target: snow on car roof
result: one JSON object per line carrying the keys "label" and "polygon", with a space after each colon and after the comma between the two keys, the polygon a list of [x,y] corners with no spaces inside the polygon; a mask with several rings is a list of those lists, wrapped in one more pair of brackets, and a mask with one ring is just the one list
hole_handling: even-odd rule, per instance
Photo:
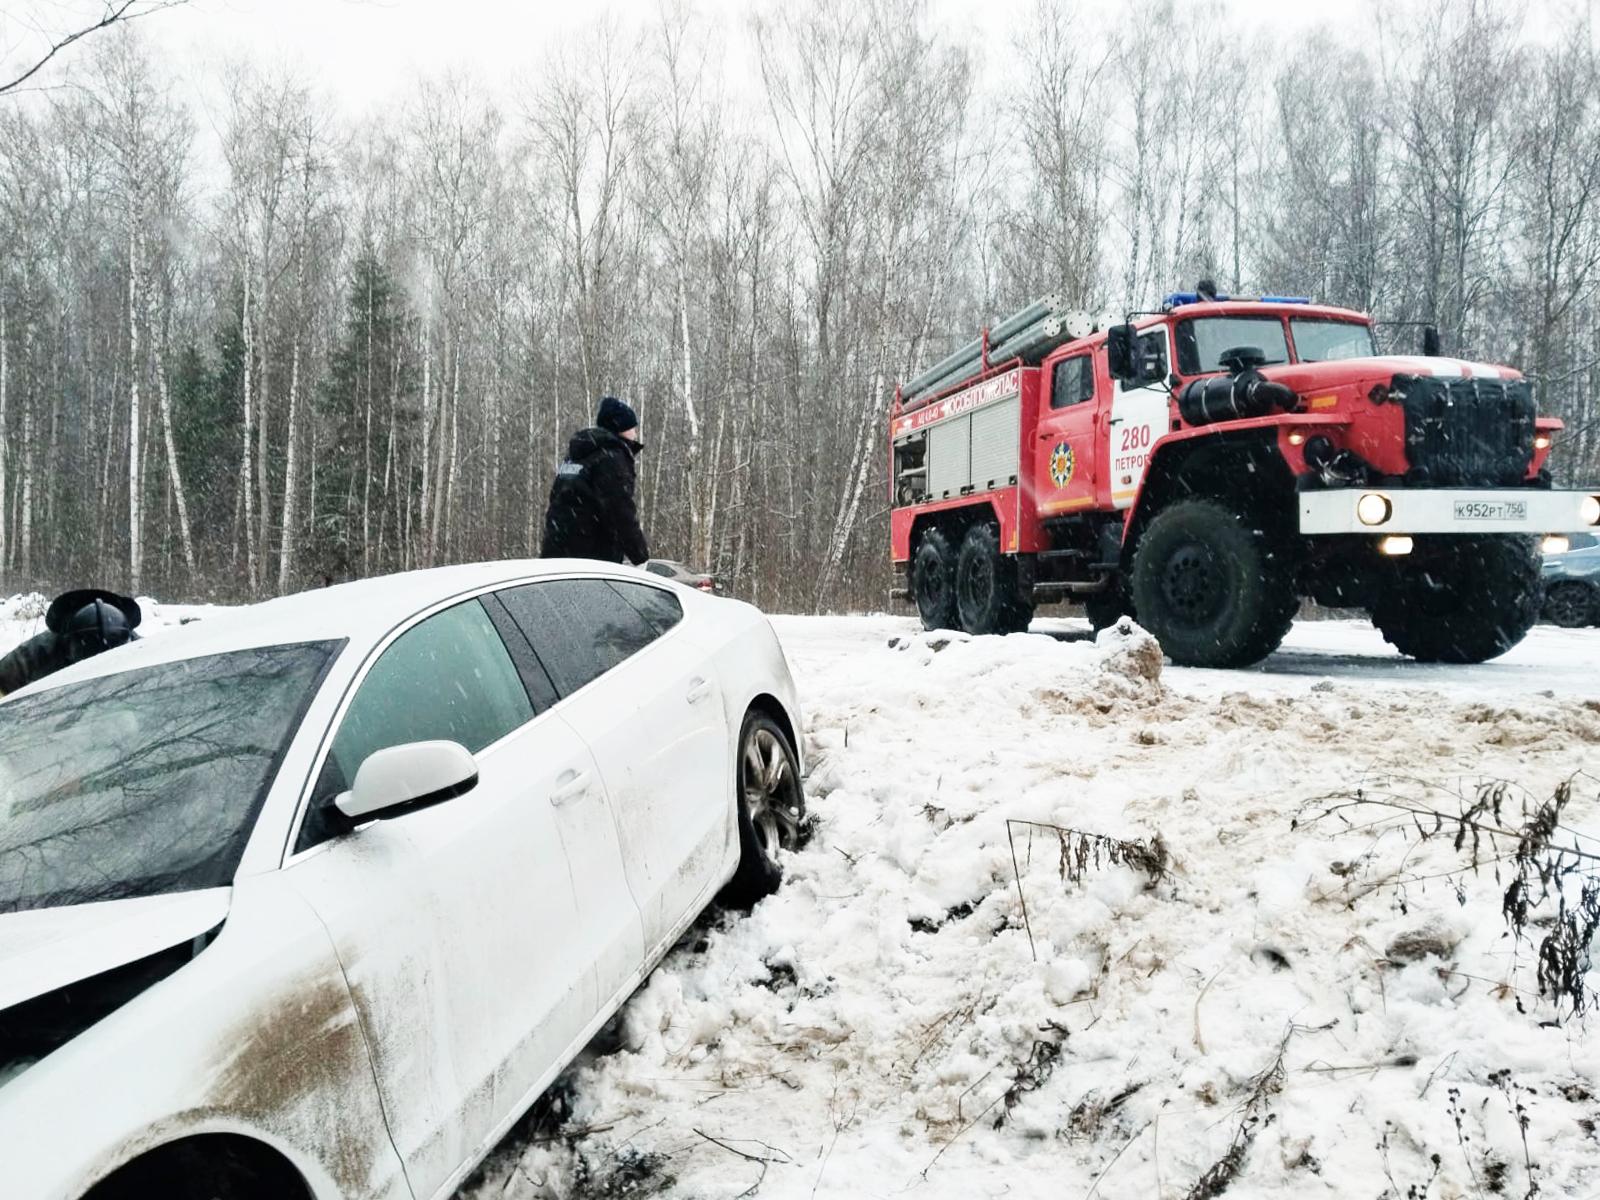
{"label": "snow on car roof", "polygon": [[393,574],[308,590],[238,608],[221,608],[199,619],[108,652],[51,675],[26,691],[38,691],[136,668],[253,647],[312,641],[347,640],[359,649],[379,642],[395,625],[429,606],[482,588],[544,576],[579,573],[627,578],[644,574],[633,569],[594,560],[526,559],[473,563]]}

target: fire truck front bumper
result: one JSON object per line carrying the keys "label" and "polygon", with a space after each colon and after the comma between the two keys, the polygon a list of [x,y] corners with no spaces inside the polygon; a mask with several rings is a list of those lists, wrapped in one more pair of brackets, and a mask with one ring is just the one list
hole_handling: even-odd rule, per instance
{"label": "fire truck front bumper", "polygon": [[1559,491],[1524,489],[1349,488],[1300,493],[1299,531],[1304,535],[1519,534],[1548,534],[1580,532],[1600,526],[1600,491]]}

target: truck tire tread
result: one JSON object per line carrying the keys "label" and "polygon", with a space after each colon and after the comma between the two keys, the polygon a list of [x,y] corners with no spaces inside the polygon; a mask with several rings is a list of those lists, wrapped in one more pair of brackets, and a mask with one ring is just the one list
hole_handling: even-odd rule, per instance
{"label": "truck tire tread", "polygon": [[972,635],[1005,634],[1025,631],[1032,620],[1034,606],[1022,597],[1015,558],[1001,553],[998,530],[989,522],[980,522],[969,529],[963,539],[957,560],[955,589],[959,618],[963,628]]}
{"label": "truck tire tread", "polygon": [[1535,539],[1516,535],[1450,537],[1430,548],[1431,556],[1403,564],[1399,579],[1379,599],[1371,611],[1372,622],[1395,650],[1422,663],[1476,664],[1495,658],[1519,644],[1537,621],[1542,607],[1541,560]]}
{"label": "truck tire tread", "polygon": [[[1141,622],[1156,638],[1176,665],[1221,668],[1244,667],[1259,661],[1275,650],[1289,631],[1299,607],[1292,564],[1265,531],[1251,528],[1240,515],[1223,503],[1212,499],[1187,499],[1176,503],[1154,516],[1135,551],[1131,583],[1134,603]],[[1223,562],[1226,592],[1221,611],[1199,626],[1187,625],[1168,601],[1163,579],[1171,556],[1192,545],[1202,545],[1210,551],[1213,562]]]}
{"label": "truck tire tread", "polygon": [[[958,626],[955,585],[956,555],[944,530],[936,526],[925,530],[919,539],[912,563],[910,586],[923,626],[926,630],[953,629]],[[936,579],[930,580],[930,573],[935,573]]]}

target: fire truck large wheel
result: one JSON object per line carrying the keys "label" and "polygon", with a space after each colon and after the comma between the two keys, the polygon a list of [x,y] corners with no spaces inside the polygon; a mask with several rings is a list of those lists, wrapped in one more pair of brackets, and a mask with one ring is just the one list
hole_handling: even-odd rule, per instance
{"label": "fire truck large wheel", "polygon": [[1397,651],[1419,661],[1462,664],[1480,663],[1499,656],[1518,644],[1538,620],[1542,603],[1541,560],[1535,539],[1510,535],[1419,539],[1413,555],[1397,563],[1399,574],[1374,606],[1371,619],[1385,638]]}
{"label": "fire truck large wheel", "polygon": [[1032,618],[1032,605],[1021,596],[1015,558],[1001,554],[997,529],[988,523],[980,523],[970,528],[962,542],[956,569],[956,592],[958,612],[963,629],[972,634],[1001,634],[1026,631]]}
{"label": "fire truck large wheel", "polygon": [[1164,652],[1178,665],[1226,668],[1246,666],[1261,660],[1277,648],[1291,626],[1299,605],[1290,568],[1273,551],[1266,534],[1251,528],[1225,505],[1207,500],[1187,500],[1175,504],[1155,516],[1140,538],[1132,569],[1132,594],[1140,623],[1156,636]]}
{"label": "fire truck large wheel", "polygon": [[957,628],[958,618],[955,584],[956,554],[944,532],[936,527],[922,533],[912,565],[912,590],[923,626],[928,630]]}

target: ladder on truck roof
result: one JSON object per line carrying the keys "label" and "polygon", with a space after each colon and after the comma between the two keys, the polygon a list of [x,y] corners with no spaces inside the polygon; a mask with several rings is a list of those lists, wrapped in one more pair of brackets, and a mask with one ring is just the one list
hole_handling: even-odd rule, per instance
{"label": "ladder on truck roof", "polygon": [[899,396],[900,407],[911,407],[979,376],[994,365],[1019,359],[1035,365],[1059,345],[1096,332],[1098,323],[1086,313],[1068,308],[1059,292],[1045,296],[998,323],[901,386]]}

